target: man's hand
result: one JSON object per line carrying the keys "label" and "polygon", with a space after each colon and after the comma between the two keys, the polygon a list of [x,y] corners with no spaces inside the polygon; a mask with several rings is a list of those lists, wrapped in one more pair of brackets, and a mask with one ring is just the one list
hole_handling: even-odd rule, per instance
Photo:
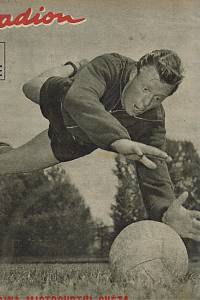
{"label": "man's hand", "polygon": [[159,159],[163,159],[167,161],[171,161],[171,159],[166,153],[155,147],[140,143],[132,141],[132,140],[125,139],[121,139],[116,141],[111,144],[112,149],[117,152],[126,156],[126,158],[130,159],[131,160],[137,160],[148,168],[151,169],[156,169],[156,164],[148,158],[151,157],[157,158]]}
{"label": "man's hand", "polygon": [[162,219],[163,223],[164,223],[172,227],[180,236],[184,238],[188,238],[192,239],[196,241],[200,241],[200,211],[193,210],[189,210],[183,207],[182,205],[186,200],[188,196],[187,192],[182,193],[179,198],[174,201],[173,202],[164,214]]}

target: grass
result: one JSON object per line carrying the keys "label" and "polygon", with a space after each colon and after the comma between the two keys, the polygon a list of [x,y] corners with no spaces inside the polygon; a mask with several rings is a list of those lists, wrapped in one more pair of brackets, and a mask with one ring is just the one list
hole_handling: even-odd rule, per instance
{"label": "grass", "polygon": [[[119,285],[112,281],[111,274],[109,270],[108,264],[0,264],[0,297],[7,296],[14,296],[18,295],[21,299],[25,299],[26,296],[62,296],[66,295],[73,296],[78,296],[91,295],[93,300],[98,300],[99,296],[104,296],[102,300],[118,300],[118,296],[120,295],[124,298],[127,294],[129,300],[147,300],[145,299],[158,300],[164,299],[171,300],[196,300],[200,299],[200,274],[191,272],[183,282],[175,283],[173,287],[147,286],[146,282],[131,282],[127,284],[123,284]],[[117,298],[110,299],[104,297],[107,296],[113,296],[114,294]]]}

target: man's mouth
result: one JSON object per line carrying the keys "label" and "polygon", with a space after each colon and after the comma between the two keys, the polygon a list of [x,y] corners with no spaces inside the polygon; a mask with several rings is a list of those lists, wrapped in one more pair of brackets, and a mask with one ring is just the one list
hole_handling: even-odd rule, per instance
{"label": "man's mouth", "polygon": [[136,105],[134,103],[133,108],[133,112],[137,114],[142,114],[145,110],[140,108]]}

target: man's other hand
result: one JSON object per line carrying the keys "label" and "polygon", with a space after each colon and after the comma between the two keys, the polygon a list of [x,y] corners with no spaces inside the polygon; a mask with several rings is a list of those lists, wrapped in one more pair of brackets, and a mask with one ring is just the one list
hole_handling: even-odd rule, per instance
{"label": "man's other hand", "polygon": [[192,239],[196,241],[200,241],[200,211],[194,210],[189,210],[183,207],[182,205],[186,200],[188,198],[188,194],[189,193],[185,192],[179,196],[179,198],[172,202],[172,203],[164,214],[162,219],[163,223],[164,223],[172,227],[180,236],[184,238],[188,238]]}
{"label": "man's other hand", "polygon": [[155,147],[144,144],[130,140],[126,139],[121,139],[116,141],[111,145],[111,146],[113,150],[119,153],[124,155],[129,159],[138,161],[148,168],[151,169],[156,169],[156,164],[149,158],[153,157],[158,159],[162,159],[170,162],[171,158],[166,153]]}

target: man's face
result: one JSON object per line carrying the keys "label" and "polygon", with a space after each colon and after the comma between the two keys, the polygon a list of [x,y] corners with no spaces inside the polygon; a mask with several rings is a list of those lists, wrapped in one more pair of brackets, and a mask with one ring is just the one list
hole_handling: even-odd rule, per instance
{"label": "man's face", "polygon": [[133,78],[129,77],[131,78],[124,89],[122,96],[122,101],[124,108],[129,115],[136,116],[141,114],[148,110],[149,110],[158,106],[163,102],[165,98],[169,96],[174,88],[174,86],[160,81],[159,75],[154,66],[146,66],[141,68],[139,73]]}

